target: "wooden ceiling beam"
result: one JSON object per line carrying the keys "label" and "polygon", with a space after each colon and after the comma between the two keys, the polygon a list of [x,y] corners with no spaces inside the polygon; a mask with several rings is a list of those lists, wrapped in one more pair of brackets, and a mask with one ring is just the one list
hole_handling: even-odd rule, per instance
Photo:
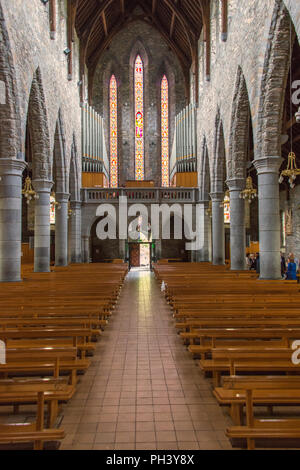
{"label": "wooden ceiling beam", "polygon": [[156,28],[161,34],[167,43],[175,53],[178,57],[185,67],[189,67],[190,63],[188,59],[180,48],[176,45],[174,41],[170,39],[169,35],[167,34],[159,21],[156,16],[153,16],[151,11],[146,4],[142,3],[141,6],[145,13],[149,16],[150,16],[153,24]]}
{"label": "wooden ceiling beam", "polygon": [[152,15],[154,16],[156,12],[157,0],[152,0]]}
{"label": "wooden ceiling beam", "polygon": [[201,2],[200,0],[200,5],[202,13],[203,22],[204,30],[204,41],[206,44],[205,71],[206,80],[210,81],[211,65],[211,37],[210,14],[210,0],[202,0]]}
{"label": "wooden ceiling beam", "polygon": [[222,6],[222,30],[221,37],[222,41],[226,41],[227,40],[228,30],[228,0],[221,0]]}
{"label": "wooden ceiling beam", "polygon": [[182,24],[187,32],[191,32],[196,38],[198,36],[198,32],[186,16],[183,10],[174,3],[173,1],[169,0],[163,0],[166,4],[176,16],[178,19]]}
{"label": "wooden ceiling beam", "polygon": [[173,12],[172,16],[170,28],[170,38],[172,39],[173,34],[174,30],[175,23],[176,17],[176,16]]}
{"label": "wooden ceiling beam", "polygon": [[105,11],[103,11],[102,14],[102,19],[104,31],[106,38],[108,35],[107,23],[106,18]]}
{"label": "wooden ceiling beam", "polygon": [[125,0],[120,0],[120,5],[122,16],[126,15],[125,14]]}
{"label": "wooden ceiling beam", "polygon": [[58,0],[50,0],[49,10],[50,24],[50,37],[53,41],[55,39],[56,33],[56,1]]}
{"label": "wooden ceiling beam", "polygon": [[70,51],[68,55],[68,80],[72,80],[73,70],[73,43],[75,39],[75,23],[76,15],[78,4],[78,0],[68,0],[67,5],[67,41],[68,47]]}

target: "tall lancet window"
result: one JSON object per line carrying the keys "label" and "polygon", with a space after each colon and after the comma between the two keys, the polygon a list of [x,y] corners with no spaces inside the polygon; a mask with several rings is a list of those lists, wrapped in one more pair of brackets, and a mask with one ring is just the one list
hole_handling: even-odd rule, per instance
{"label": "tall lancet window", "polygon": [[142,60],[139,54],[135,62],[134,86],[135,98],[135,180],[144,180],[144,69]]}
{"label": "tall lancet window", "polygon": [[118,130],[117,126],[118,122],[117,117],[117,84],[116,79],[113,74],[110,81],[110,187],[118,187]]}
{"label": "tall lancet window", "polygon": [[162,179],[162,186],[169,186],[169,93],[169,89],[167,77],[164,75],[162,79],[161,86],[161,157]]}

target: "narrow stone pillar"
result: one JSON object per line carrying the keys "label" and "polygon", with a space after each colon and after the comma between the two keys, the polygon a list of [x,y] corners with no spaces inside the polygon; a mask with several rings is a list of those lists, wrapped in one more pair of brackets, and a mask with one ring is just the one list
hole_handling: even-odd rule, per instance
{"label": "narrow stone pillar", "polygon": [[280,221],[279,198],[279,191],[278,174],[282,161],[282,157],[268,157],[257,159],[253,163],[257,171],[258,177],[259,216],[259,233],[260,255],[260,279],[281,279],[280,252]]}
{"label": "narrow stone pillar", "polygon": [[211,262],[211,220],[210,216],[207,212],[209,207],[209,200],[204,200],[197,203],[200,217],[201,221],[200,220],[199,229],[203,232],[199,234],[200,238],[202,241],[202,248],[196,251],[196,256],[195,260],[198,262]]}
{"label": "narrow stone pillar", "polygon": [[70,263],[81,263],[82,261],[81,235],[81,201],[70,201],[70,207],[72,211],[73,211],[69,218],[69,227],[70,231],[69,235],[70,245]]}
{"label": "narrow stone pillar", "polygon": [[217,192],[215,193],[211,193],[210,195],[212,202],[212,261],[213,265],[225,265],[225,243],[224,220],[224,204],[223,206],[224,198],[224,192]]}
{"label": "narrow stone pillar", "polygon": [[240,193],[245,187],[245,178],[234,178],[226,182],[230,192],[230,248],[231,270],[246,270],[246,242],[245,219],[245,203],[244,199],[240,198]]}
{"label": "narrow stone pillar", "polygon": [[160,260],[162,257],[162,241],[161,239],[157,239],[156,241],[155,239],[155,256],[157,260]]}
{"label": "narrow stone pillar", "polygon": [[21,280],[21,238],[22,216],[22,174],[27,164],[23,160],[11,159],[4,159],[0,158],[0,175],[1,179],[0,186],[0,282],[15,282]]}
{"label": "narrow stone pillar", "polygon": [[69,193],[64,193],[56,192],[56,201],[59,205],[55,208],[55,266],[68,266],[68,207]]}
{"label": "narrow stone pillar", "polygon": [[33,180],[33,186],[39,198],[35,200],[35,220],[34,243],[34,272],[50,272],[50,193],[53,183],[52,181],[42,180],[35,179],[37,180]]}
{"label": "narrow stone pillar", "polygon": [[89,259],[90,255],[89,251],[89,236],[84,236],[82,237],[83,249],[83,262],[85,263],[89,263]]}

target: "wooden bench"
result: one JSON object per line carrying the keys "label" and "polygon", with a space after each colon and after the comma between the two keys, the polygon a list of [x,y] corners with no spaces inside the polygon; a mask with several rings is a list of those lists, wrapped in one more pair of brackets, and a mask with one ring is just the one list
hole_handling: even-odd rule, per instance
{"label": "wooden bench", "polygon": [[[0,424],[0,444],[33,443],[34,450],[42,450],[44,442],[51,441],[61,441],[65,436],[64,430],[51,428],[46,429],[44,423],[44,415],[45,393],[49,385],[41,384],[35,387],[35,391],[30,393],[36,396],[37,408],[37,413],[36,420],[31,423],[26,423]],[[15,388],[17,388],[19,384],[15,383]],[[20,383],[20,392],[23,386]]]}
{"label": "wooden bench", "polygon": [[243,409],[246,402],[246,395],[245,390],[250,387],[253,391],[253,402],[255,406],[262,405],[268,407],[268,413],[273,414],[273,406],[286,405],[291,406],[300,405],[300,376],[272,376],[268,375],[264,376],[233,376],[223,377],[222,387],[216,387],[213,392],[219,404],[223,406],[230,406],[232,421],[237,425],[243,425]]}

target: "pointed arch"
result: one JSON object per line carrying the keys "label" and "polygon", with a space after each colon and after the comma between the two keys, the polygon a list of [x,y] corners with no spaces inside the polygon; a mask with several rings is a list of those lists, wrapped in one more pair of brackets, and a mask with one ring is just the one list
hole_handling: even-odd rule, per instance
{"label": "pointed arch", "polygon": [[241,66],[238,67],[232,108],[231,125],[231,129],[229,145],[229,157],[227,163],[227,173],[228,179],[239,178],[245,178],[246,170],[247,149],[249,130],[250,106],[248,93],[245,79]]}
{"label": "pointed arch", "polygon": [[207,201],[210,199],[211,185],[211,179],[210,166],[208,149],[205,135],[202,142],[201,151],[200,163],[199,178],[199,196],[201,201]]}
{"label": "pointed arch", "polygon": [[109,103],[110,101],[109,109],[110,143],[109,147],[110,151],[110,187],[118,187],[118,90],[116,77],[113,73],[110,79],[109,90]]}
{"label": "pointed arch", "polygon": [[224,136],[223,123],[220,115],[220,111],[218,108],[215,124],[215,132],[214,149],[213,172],[212,176],[213,180],[213,192],[224,192],[224,185],[226,178],[226,160],[225,141]]}
{"label": "pointed arch", "polygon": [[134,68],[134,99],[135,131],[135,180],[144,180],[145,175],[144,164],[145,140],[145,122],[144,115],[145,117],[144,94],[144,65],[140,54],[137,54],[135,61]]}
{"label": "pointed arch", "polygon": [[69,186],[70,200],[73,201],[80,201],[80,186],[81,188],[80,180],[80,176],[78,164],[78,156],[75,133],[74,135],[73,133],[73,139],[71,147],[71,155],[69,171]]}
{"label": "pointed arch", "polygon": [[[148,91],[150,86],[149,81],[149,64],[151,60],[151,55],[144,45],[141,38],[137,38],[129,50],[129,66],[130,93],[133,98],[133,102],[136,103],[135,96],[136,96],[135,89],[135,82],[136,60],[139,55],[142,62],[143,68],[143,130],[147,129],[147,114],[150,104],[149,102],[150,98],[150,94],[146,92]],[[142,152],[140,152],[140,165],[136,165],[137,161],[136,156],[136,122],[137,114],[136,107],[134,104],[132,111],[132,118],[134,133],[133,149],[129,149],[134,156],[135,161],[134,170],[134,179],[144,179],[147,172],[147,165],[150,166],[149,155],[149,137],[145,131],[143,135],[143,146]]]}
{"label": "pointed arch", "polygon": [[16,78],[16,75],[9,37],[2,8],[0,3],[0,91],[0,158],[20,158],[21,143],[20,138],[21,133],[20,131],[21,125]]}
{"label": "pointed arch", "polygon": [[268,38],[268,42],[265,56],[260,94],[259,110],[258,115],[258,149],[257,153],[258,157],[269,156],[281,156],[281,137],[284,102],[284,98],[289,70],[290,48],[290,37],[292,25],[291,17],[282,0],[276,0]]}
{"label": "pointed arch", "polygon": [[55,185],[55,192],[66,193],[67,191],[67,175],[66,154],[65,133],[65,129],[61,111],[59,108],[55,131],[54,139],[53,162],[53,170],[52,172]]}
{"label": "pointed arch", "polygon": [[33,167],[33,178],[38,179],[51,180],[52,174],[52,169],[50,153],[50,143],[48,122],[46,106],[42,83],[41,72],[38,67],[33,77],[29,99],[28,110],[28,118],[27,122],[29,127],[31,140],[33,161],[32,163]]}
{"label": "pointed arch", "polygon": [[169,83],[165,74],[161,81],[161,172],[162,186],[169,187]]}

